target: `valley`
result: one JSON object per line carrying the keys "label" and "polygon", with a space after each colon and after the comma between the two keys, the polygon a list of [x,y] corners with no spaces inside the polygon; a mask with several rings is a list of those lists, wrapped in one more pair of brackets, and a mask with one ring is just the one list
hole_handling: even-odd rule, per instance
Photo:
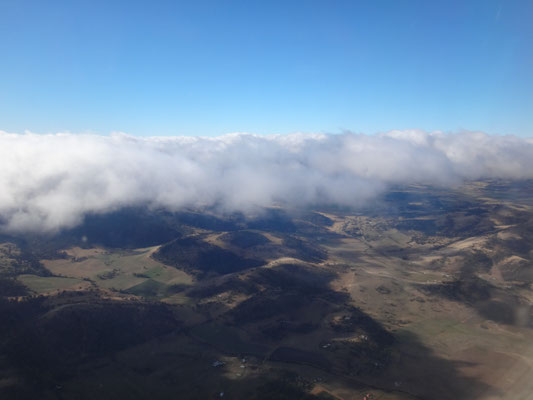
{"label": "valley", "polygon": [[318,206],[300,211],[275,205],[250,216],[197,209],[175,213],[132,210],[90,217],[79,227],[49,236],[0,237],[0,316],[4,327],[0,336],[0,397],[8,399],[178,398],[183,399],[362,399],[369,394],[371,399],[528,399],[533,390],[533,221],[533,186],[532,182],[476,181],[451,189],[417,185],[393,188],[372,204],[353,209]]}

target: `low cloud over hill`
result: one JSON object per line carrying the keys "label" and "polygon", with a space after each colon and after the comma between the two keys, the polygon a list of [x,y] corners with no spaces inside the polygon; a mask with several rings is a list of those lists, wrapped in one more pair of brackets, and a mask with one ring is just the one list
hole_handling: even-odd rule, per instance
{"label": "low cloud over hill", "polygon": [[508,136],[493,136],[478,132],[466,132],[450,134],[415,131],[394,131],[375,136],[347,133],[337,135],[315,134],[270,135],[232,134],[213,138],[191,137],[134,137],[123,134],[104,136],[80,134],[57,134],[49,135],[0,133],[0,223],[2,231],[50,231],[77,225],[88,213],[103,213],[124,207],[144,205],[173,211],[188,207],[214,206],[223,211],[252,211],[257,207],[280,203],[297,206],[315,204],[358,205],[371,200],[391,184],[428,183],[447,186],[457,184],[466,179],[494,178],[533,179],[533,140]]}

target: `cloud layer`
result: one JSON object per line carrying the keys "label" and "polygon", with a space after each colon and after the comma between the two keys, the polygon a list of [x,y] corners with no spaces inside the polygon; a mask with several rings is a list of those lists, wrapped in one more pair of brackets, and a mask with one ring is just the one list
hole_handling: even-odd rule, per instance
{"label": "cloud layer", "polygon": [[214,138],[186,137],[160,137],[142,138],[119,134],[108,136],[73,134],[59,134],[49,135],[0,133],[0,231],[50,231],[73,226],[81,222],[87,213],[101,213],[127,206],[145,205],[173,210],[189,207],[216,206],[228,211],[245,211],[275,203],[284,203],[296,206],[319,203],[357,205],[372,199],[391,184],[427,183],[450,186],[466,179],[495,178],[525,179],[533,177],[533,140],[508,136],[493,136],[477,132],[449,134],[414,131],[394,131],[384,134],[371,136],[347,133],[339,135],[313,134],[270,135],[232,134]]}

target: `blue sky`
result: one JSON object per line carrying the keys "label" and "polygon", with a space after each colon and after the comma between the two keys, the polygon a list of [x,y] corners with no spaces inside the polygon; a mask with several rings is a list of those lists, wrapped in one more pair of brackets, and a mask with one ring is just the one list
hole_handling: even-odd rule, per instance
{"label": "blue sky", "polygon": [[533,137],[533,1],[407,1],[190,1],[44,1],[0,0],[0,130],[20,132],[27,130],[44,133],[62,131],[107,133],[118,130],[137,135],[215,135],[239,131],[266,133],[354,131],[372,133],[394,129],[416,129],[453,131],[464,129]]}

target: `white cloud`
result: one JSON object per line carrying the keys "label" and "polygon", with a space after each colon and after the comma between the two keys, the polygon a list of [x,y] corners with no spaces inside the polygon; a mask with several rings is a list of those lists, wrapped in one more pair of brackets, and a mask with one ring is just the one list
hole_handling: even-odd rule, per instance
{"label": "white cloud", "polygon": [[465,179],[494,178],[533,179],[533,140],[508,136],[493,136],[477,132],[450,134],[415,131],[393,131],[382,135],[372,136],[346,133],[341,135],[303,134],[261,136],[248,134],[232,134],[214,138],[186,137],[162,137],[140,138],[118,133],[107,136],[76,134],[61,134],[49,135],[0,133],[0,222],[3,230],[53,230],[78,224],[85,214],[105,212],[131,205],[145,205],[175,210],[185,207],[216,205],[226,210],[248,210],[278,202],[300,205],[324,202],[346,205],[359,204],[373,198],[390,184],[428,183],[450,185]]}

